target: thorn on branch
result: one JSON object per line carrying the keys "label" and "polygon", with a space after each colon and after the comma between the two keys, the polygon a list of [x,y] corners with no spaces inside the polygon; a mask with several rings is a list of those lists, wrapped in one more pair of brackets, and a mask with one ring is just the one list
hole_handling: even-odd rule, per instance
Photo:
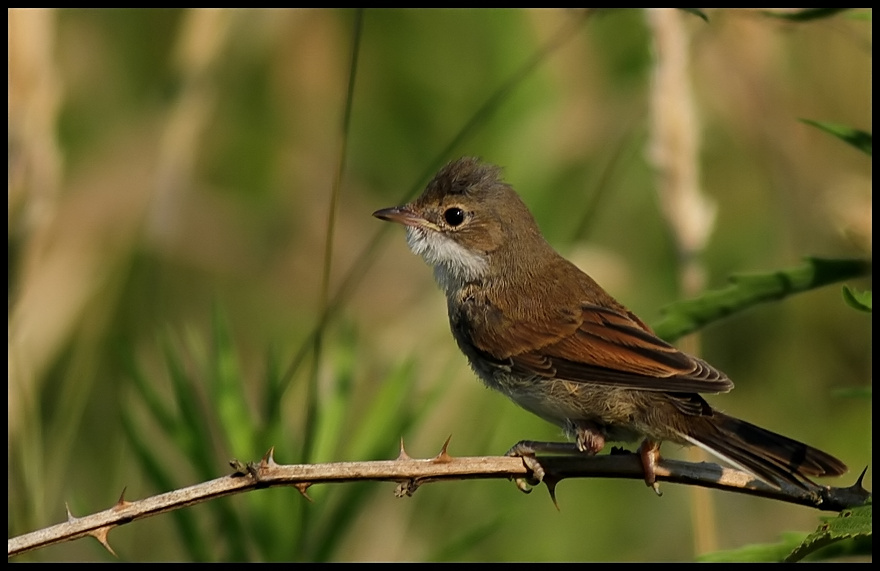
{"label": "thorn on branch", "polygon": [[557,511],[561,511],[557,499],[556,493],[556,489],[558,482],[562,480],[550,474],[546,474],[543,481],[546,485],[550,496],[553,503],[557,510]]}
{"label": "thorn on branch", "polygon": [[[88,532],[87,535],[91,536],[98,540],[101,545],[110,552],[113,556],[118,558],[118,556],[109,544],[108,539],[109,531],[116,525],[107,525]],[[82,518],[73,516],[68,504],[65,502],[68,523],[71,524]],[[114,505],[114,509],[118,509],[128,503],[123,498],[125,490],[123,490],[123,494],[120,498],[118,502]]]}
{"label": "thorn on branch", "polygon": [[235,459],[230,460],[229,463],[233,470],[231,477],[241,477],[249,475],[259,482],[261,479],[260,472],[279,466],[274,459],[274,445],[266,452],[259,462],[251,462],[245,463]]}
{"label": "thorn on branch", "polygon": [[398,461],[412,460],[405,450],[403,437],[401,437],[400,440],[399,454],[397,458]]}
{"label": "thorn on branch", "polygon": [[131,504],[131,502],[126,501],[124,496],[127,488],[123,488],[123,489],[118,500],[114,506],[114,510],[119,510],[124,508]]}
{"label": "thorn on branch", "polygon": [[871,492],[867,491],[863,486],[863,481],[868,468],[867,465],[860,474],[853,485],[845,488],[832,488],[828,486],[822,486],[817,494],[818,496],[815,506],[822,504],[829,493],[833,493],[843,499],[846,504],[851,505],[861,505],[868,502],[871,497]]}
{"label": "thorn on branch", "polygon": [[108,541],[108,536],[109,532],[114,526],[109,525],[97,529],[87,534],[91,536],[98,540],[101,545],[110,553],[117,558],[119,557],[110,545]]}
{"label": "thorn on branch", "polygon": [[432,462],[437,463],[446,463],[452,461],[453,459],[448,453],[448,446],[451,440],[451,434],[446,440],[443,445],[439,454],[432,459]]}
{"label": "thorn on branch", "polygon": [[847,489],[858,490],[868,494],[867,490],[863,486],[863,481],[867,471],[868,467],[869,466],[865,466],[863,470],[860,474],[853,486]]}
{"label": "thorn on branch", "polygon": [[310,482],[299,482],[294,484],[294,486],[304,498],[306,498],[309,502],[314,503],[314,500],[308,495],[307,491],[309,487],[313,484]]}
{"label": "thorn on branch", "polygon": [[[293,486],[310,501],[307,491],[312,484],[364,480],[397,482],[396,497],[412,496],[418,488],[428,482],[472,478],[512,478],[524,493],[544,480],[555,507],[560,510],[556,492],[561,479],[592,477],[644,479],[644,468],[637,454],[614,449],[610,455],[597,457],[581,454],[567,454],[557,447],[557,454],[536,458],[528,446],[512,448],[505,457],[457,458],[450,457],[447,439],[438,455],[432,459],[412,460],[405,451],[401,440],[400,460],[410,460],[401,466],[389,461],[331,463],[309,466],[306,473],[303,465],[279,465],[275,463],[273,448],[259,461],[246,464],[236,460],[229,461],[235,473],[229,478],[220,478],[150,498],[129,502],[125,500],[125,489],[111,509],[79,518],[74,516],[66,502],[67,522],[9,539],[9,557],[90,534],[116,557],[108,541],[108,532],[117,526],[230,494],[274,486]],[[867,467],[854,484],[846,488],[817,485],[809,490],[791,486],[776,487],[755,479],[754,475],[706,462],[693,463],[660,458],[656,477],[664,481],[742,493],[816,508],[826,511],[838,511],[871,503],[871,493],[863,488]],[[509,456],[519,457],[522,463],[511,462]],[[254,480],[235,480],[250,474]]]}
{"label": "thorn on branch", "polygon": [[271,468],[277,466],[277,464],[274,459],[274,445],[266,453],[262,458],[260,464],[260,468],[263,469]]}

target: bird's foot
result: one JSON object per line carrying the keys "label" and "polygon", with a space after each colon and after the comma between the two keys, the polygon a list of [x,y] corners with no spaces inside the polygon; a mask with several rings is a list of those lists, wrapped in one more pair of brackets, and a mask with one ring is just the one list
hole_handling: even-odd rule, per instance
{"label": "bird's foot", "polygon": [[601,451],[605,445],[605,437],[598,429],[590,425],[580,425],[575,428],[576,444],[579,451],[584,452],[590,455],[594,455]]}
{"label": "bird's foot", "polygon": [[524,440],[516,444],[507,451],[506,456],[520,457],[530,473],[527,477],[514,479],[518,488],[527,494],[531,491],[531,487],[539,484],[544,480],[545,471],[535,456],[538,452],[557,454],[568,454],[579,453],[579,447],[572,443],[564,442],[547,442]]}

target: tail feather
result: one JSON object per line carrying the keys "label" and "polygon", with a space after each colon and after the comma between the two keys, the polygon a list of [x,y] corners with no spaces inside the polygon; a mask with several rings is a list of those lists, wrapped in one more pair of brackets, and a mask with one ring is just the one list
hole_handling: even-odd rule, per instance
{"label": "tail feather", "polygon": [[712,415],[703,417],[705,423],[700,430],[695,430],[684,436],[687,440],[741,468],[771,483],[787,482],[802,488],[808,488],[811,483],[808,476],[836,476],[847,472],[847,467],[841,461],[826,453],[797,441],[719,412],[714,410]]}

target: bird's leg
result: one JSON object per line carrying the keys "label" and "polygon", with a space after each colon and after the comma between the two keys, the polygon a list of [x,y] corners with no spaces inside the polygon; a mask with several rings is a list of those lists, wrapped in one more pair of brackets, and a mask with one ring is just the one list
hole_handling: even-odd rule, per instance
{"label": "bird's leg", "polygon": [[646,484],[653,489],[658,496],[662,495],[659,489],[659,485],[656,479],[656,467],[660,457],[660,443],[646,438],[641,444],[638,451],[644,471],[644,479]]}
{"label": "bird's leg", "polygon": [[545,471],[534,456],[539,452],[568,455],[583,453],[594,455],[603,449],[605,444],[604,434],[596,425],[586,422],[581,422],[569,426],[570,433],[574,434],[576,442],[547,442],[523,440],[514,445],[505,455],[510,456],[521,457],[525,465],[533,473],[528,480],[520,478],[515,480],[519,488],[524,491],[528,491],[527,484],[536,485],[544,479]]}

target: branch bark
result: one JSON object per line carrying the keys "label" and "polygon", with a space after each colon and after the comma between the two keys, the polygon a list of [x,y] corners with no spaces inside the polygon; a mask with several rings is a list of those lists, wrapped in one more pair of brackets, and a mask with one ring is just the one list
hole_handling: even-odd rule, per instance
{"label": "branch bark", "polygon": [[[412,459],[402,450],[396,460],[293,465],[276,464],[272,449],[258,462],[245,464],[235,460],[230,462],[234,470],[232,474],[188,487],[128,503],[123,497],[110,509],[80,518],[68,514],[67,522],[8,539],[8,557],[86,536],[93,536],[113,553],[107,541],[107,533],[117,526],[228,495],[269,487],[292,486],[308,499],[307,489],[315,484],[372,480],[399,482],[395,493],[400,497],[412,495],[420,485],[432,482],[471,479],[504,479],[530,480],[531,472],[519,457],[452,457],[447,452],[448,440],[439,454],[431,459]],[[749,494],[830,511],[837,511],[866,503],[872,495],[862,487],[862,476],[853,486],[842,488],[817,485],[809,491],[788,485],[778,488],[756,479],[747,473],[706,462],[698,463],[661,459],[657,468],[657,480]],[[544,480],[555,503],[555,487],[562,479],[599,477],[643,480],[642,466],[637,454],[622,452],[598,456],[540,456],[536,458],[545,472]]]}

